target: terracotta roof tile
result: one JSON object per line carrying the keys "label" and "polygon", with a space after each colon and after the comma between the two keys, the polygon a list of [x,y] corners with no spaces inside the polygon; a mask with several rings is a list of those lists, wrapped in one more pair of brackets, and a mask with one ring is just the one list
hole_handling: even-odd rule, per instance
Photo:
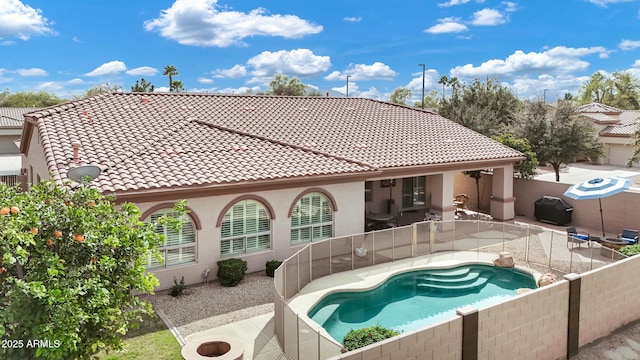
{"label": "terracotta roof tile", "polygon": [[72,102],[30,113],[36,118],[46,159],[57,180],[63,180],[72,162],[72,142],[81,142],[80,156],[85,163],[99,164],[105,171],[96,181],[103,190],[118,191],[272,179],[365,172],[387,168],[521,157],[520,153],[431,112],[360,98],[290,97],[205,94],[137,93],[112,93]]}
{"label": "terracotta roof tile", "polygon": [[22,128],[24,118],[24,114],[35,110],[39,110],[39,108],[31,107],[0,107],[0,128]]}

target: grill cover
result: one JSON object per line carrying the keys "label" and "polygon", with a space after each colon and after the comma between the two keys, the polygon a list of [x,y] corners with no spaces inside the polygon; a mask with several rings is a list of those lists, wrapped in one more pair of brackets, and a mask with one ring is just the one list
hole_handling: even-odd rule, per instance
{"label": "grill cover", "polygon": [[571,205],[562,199],[557,197],[545,196],[535,201],[535,206],[534,217],[540,221],[558,225],[565,225],[571,223],[572,213],[573,209]]}

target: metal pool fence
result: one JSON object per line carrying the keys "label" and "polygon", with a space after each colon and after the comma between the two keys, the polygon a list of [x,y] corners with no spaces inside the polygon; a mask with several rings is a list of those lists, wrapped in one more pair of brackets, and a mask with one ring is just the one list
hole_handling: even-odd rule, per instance
{"label": "metal pool fence", "polygon": [[512,224],[484,221],[457,220],[437,222],[432,221],[416,223],[406,226],[346,236],[337,237],[309,244],[285,261],[275,272],[275,326],[276,334],[285,353],[293,359],[324,359],[338,355],[343,351],[342,346],[323,334],[318,325],[304,320],[287,304],[301,289],[316,279],[330,275],[399,260],[448,251],[472,251],[498,254],[506,251],[512,255],[517,264],[524,264],[537,271],[561,274],[585,272],[623,258],[622,254],[594,243],[592,246],[567,242],[567,234],[527,224]]}

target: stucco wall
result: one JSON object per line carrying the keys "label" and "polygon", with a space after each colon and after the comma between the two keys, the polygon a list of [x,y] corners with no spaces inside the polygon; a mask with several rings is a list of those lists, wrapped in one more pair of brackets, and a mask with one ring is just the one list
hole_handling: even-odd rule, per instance
{"label": "stucco wall", "polygon": [[[516,198],[515,206],[516,214],[532,218],[534,214],[534,202],[545,195],[561,197],[573,206],[572,225],[590,229],[601,229],[601,224],[598,199],[586,200],[575,200],[561,196],[569,188],[569,184],[532,180],[524,180],[520,179],[514,182],[514,191]],[[626,191],[600,200],[602,202],[605,230],[608,235],[617,235],[624,228],[630,228],[637,229],[640,225],[640,193]]]}
{"label": "stucco wall", "polygon": [[19,148],[15,145],[14,141],[20,139],[20,134],[16,134],[6,135],[0,133],[0,155],[5,154],[20,154]]}
{"label": "stucco wall", "polygon": [[[29,145],[28,154],[28,158],[23,155],[23,168],[27,169],[27,171],[32,171],[29,169],[33,169],[33,173],[27,174],[27,182],[32,183],[30,182],[36,183],[38,175],[40,176],[41,180],[50,179],[48,168],[42,147],[40,143],[38,132],[37,128],[34,128]],[[73,154],[69,154],[70,158]]]}
{"label": "stucco wall", "polygon": [[[214,197],[196,198],[188,199],[190,209],[202,221],[202,229],[197,232],[197,260],[196,264],[174,266],[164,269],[153,269],[160,282],[160,289],[165,289],[173,285],[174,276],[179,280],[183,275],[187,284],[203,282],[202,274],[205,269],[210,269],[209,281],[214,279],[217,271],[216,263],[220,258],[220,228],[215,225],[224,207],[233,202],[239,194]],[[248,263],[248,272],[260,271],[264,269],[267,260],[283,260],[295,253],[302,245],[292,247],[290,243],[290,223],[291,219],[288,215],[290,208],[298,195],[308,189],[300,187],[282,190],[275,190],[259,192],[251,194],[261,197],[273,208],[275,217],[271,223],[271,238],[272,246],[270,250],[231,256],[245,259]],[[364,226],[364,182],[357,182],[333,185],[326,185],[319,187],[335,198],[337,210],[334,214],[334,236],[340,236],[363,232]],[[160,203],[137,203],[142,212]]]}

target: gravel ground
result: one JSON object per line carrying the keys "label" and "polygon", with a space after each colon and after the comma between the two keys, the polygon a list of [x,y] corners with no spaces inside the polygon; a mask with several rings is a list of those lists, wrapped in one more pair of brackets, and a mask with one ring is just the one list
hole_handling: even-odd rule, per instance
{"label": "gravel ground", "polygon": [[[161,310],[176,328],[182,337],[230,323],[265,314],[273,311],[273,278],[267,277],[262,271],[245,275],[245,279],[236,287],[223,287],[215,280],[205,285],[191,286],[185,290],[185,294],[179,297],[172,297],[165,292],[160,292],[153,296],[144,297],[153,304],[155,308]],[[613,334],[597,341],[582,348],[571,360],[593,360],[606,359],[623,360],[640,359],[640,320],[620,329]]]}
{"label": "gravel ground", "polygon": [[188,287],[182,296],[174,297],[168,295],[167,291],[159,292],[153,296],[145,296],[145,299],[152,303],[155,309],[160,309],[183,337],[205,330],[226,324],[246,319],[271,312],[273,308],[274,291],[273,278],[266,276],[264,272],[249,273],[237,287],[222,287],[216,279],[207,284]]}

